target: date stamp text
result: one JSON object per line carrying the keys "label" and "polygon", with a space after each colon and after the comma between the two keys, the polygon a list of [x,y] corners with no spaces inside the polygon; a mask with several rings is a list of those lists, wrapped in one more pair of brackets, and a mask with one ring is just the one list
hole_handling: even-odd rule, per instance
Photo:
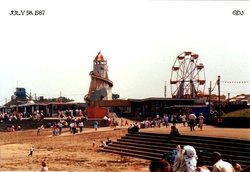
{"label": "date stamp text", "polygon": [[45,14],[45,10],[10,10],[9,15],[12,16],[44,16]]}

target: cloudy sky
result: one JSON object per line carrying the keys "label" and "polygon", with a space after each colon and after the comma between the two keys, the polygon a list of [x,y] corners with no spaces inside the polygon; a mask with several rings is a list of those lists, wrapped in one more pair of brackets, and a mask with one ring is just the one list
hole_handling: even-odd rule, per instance
{"label": "cloudy sky", "polygon": [[[249,48],[250,42],[250,1],[198,1],[136,0],[88,0],[84,1],[78,0],[73,1],[67,0],[0,0],[0,7],[0,101],[0,105],[4,104],[7,97],[8,101],[17,87],[23,87],[34,95],[49,97],[58,97],[61,91],[62,95],[79,101],[83,100],[84,95],[88,92],[90,81],[89,73],[93,67],[93,59],[100,50],[108,62],[109,70],[109,78],[114,82],[113,93],[120,94],[121,98],[133,98],[164,97],[164,83],[167,82],[167,97],[171,96],[170,84],[171,74],[171,69],[178,55],[185,51],[189,51],[199,54],[199,63],[203,63],[205,67],[206,83],[205,91],[207,91],[211,80],[213,86],[219,74],[222,81],[234,81],[234,83],[225,82],[221,83],[221,93],[232,96],[243,93],[250,93],[250,52]],[[10,14],[12,10],[25,10],[24,15],[14,16]],[[46,10],[44,15],[35,15],[35,10]],[[244,11],[244,15],[233,15],[234,10]],[[34,15],[28,15],[27,10],[31,10]],[[241,84],[237,81],[249,81]],[[213,90],[216,95],[218,90]]]}

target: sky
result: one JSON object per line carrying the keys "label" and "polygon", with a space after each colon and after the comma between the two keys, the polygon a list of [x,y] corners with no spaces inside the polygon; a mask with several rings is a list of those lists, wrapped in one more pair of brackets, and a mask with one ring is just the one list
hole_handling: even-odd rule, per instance
{"label": "sky", "polygon": [[[63,96],[79,101],[83,101],[83,97],[88,93],[90,82],[89,72],[93,70],[93,60],[100,50],[106,59],[109,67],[109,78],[114,84],[112,93],[119,94],[121,99],[135,98],[164,97],[164,86],[166,81],[167,91],[167,97],[171,97],[170,81],[171,77],[171,70],[177,56],[185,51],[190,51],[199,55],[199,63],[203,63],[206,78],[205,91],[208,92],[210,80],[213,86],[216,82],[217,76],[221,75],[221,94],[233,96],[244,93],[250,95],[250,52],[249,48],[250,42],[250,1],[178,1],[156,0],[73,0],[0,0],[0,7],[0,106],[9,100],[14,93],[16,87],[24,87],[28,93],[47,98]],[[25,15],[16,16],[10,15],[12,10],[30,10],[35,14],[35,10],[45,10],[44,15]],[[233,15],[234,10],[244,11],[244,15]],[[249,81],[241,84],[237,81]],[[217,94],[216,88],[212,93]]]}

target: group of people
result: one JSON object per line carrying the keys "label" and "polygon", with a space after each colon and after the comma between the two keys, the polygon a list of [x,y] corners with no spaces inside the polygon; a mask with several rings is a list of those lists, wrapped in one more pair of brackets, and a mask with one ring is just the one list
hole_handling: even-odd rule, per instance
{"label": "group of people", "polygon": [[141,122],[140,124],[140,128],[151,128],[165,126],[166,128],[168,127],[170,122],[174,125],[176,125],[177,122],[181,122],[185,128],[185,126],[190,126],[190,131],[194,131],[196,125],[201,129],[199,130],[203,130],[203,127],[205,122],[205,118],[203,114],[201,113],[197,116],[192,112],[189,113],[184,113],[178,116],[175,112],[173,115],[170,115],[164,114],[162,118],[158,115],[156,115],[156,117],[150,120],[151,119],[146,119]]}
{"label": "group of people", "polygon": [[60,120],[58,123],[54,123],[52,126],[53,132],[53,136],[56,136],[61,135],[62,131],[64,127],[69,127],[69,129],[70,133],[75,134],[79,132],[81,133],[83,132],[84,124],[83,120],[81,119],[79,120],[72,120],[68,122],[64,120]]}
{"label": "group of people", "polygon": [[[195,129],[195,127],[198,123],[198,126],[200,129],[201,131],[203,128],[203,124],[204,126],[205,119],[202,113],[199,113],[199,115],[197,118],[196,115],[194,113],[190,113],[188,117],[189,121],[190,131],[194,131]],[[197,121],[198,118],[198,122]]]}
{"label": "group of people", "polygon": [[10,132],[20,131],[22,129],[20,125],[16,126],[16,127],[13,125],[7,127],[7,131]]}
{"label": "group of people", "polygon": [[11,113],[9,112],[1,112],[0,110],[0,122],[6,121],[10,122],[15,121],[21,121],[23,117],[23,113],[17,112],[15,111]]}
{"label": "group of people", "polygon": [[176,154],[175,154],[173,162],[173,166],[170,165],[169,159],[163,159],[156,161],[151,161],[151,162],[149,166],[150,172],[203,172],[238,172],[242,170],[241,166],[237,163],[230,163],[226,161],[223,160],[221,154],[218,152],[213,152],[211,156],[211,158],[212,166],[210,167],[206,166],[202,160],[202,156],[198,155],[194,147],[189,145],[183,146],[178,145],[175,150]]}
{"label": "group of people", "polygon": [[[48,172],[48,167],[45,161],[43,161],[41,162],[42,166],[40,170],[40,172]],[[29,151],[29,152],[28,156],[31,157],[32,157],[33,153],[35,149],[34,145],[32,145]]]}
{"label": "group of people", "polygon": [[135,123],[131,124],[130,125],[128,129],[128,133],[134,134],[139,132],[139,127],[136,121]]}

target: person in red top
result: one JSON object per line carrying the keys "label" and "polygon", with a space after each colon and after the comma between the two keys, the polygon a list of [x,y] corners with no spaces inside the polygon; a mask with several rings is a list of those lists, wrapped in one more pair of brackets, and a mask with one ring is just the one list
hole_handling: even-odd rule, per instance
{"label": "person in red top", "polygon": [[129,125],[127,119],[125,122],[125,126],[128,126]]}
{"label": "person in red top", "polygon": [[42,161],[42,167],[40,171],[41,172],[48,172],[48,168],[45,162],[46,161]]}

